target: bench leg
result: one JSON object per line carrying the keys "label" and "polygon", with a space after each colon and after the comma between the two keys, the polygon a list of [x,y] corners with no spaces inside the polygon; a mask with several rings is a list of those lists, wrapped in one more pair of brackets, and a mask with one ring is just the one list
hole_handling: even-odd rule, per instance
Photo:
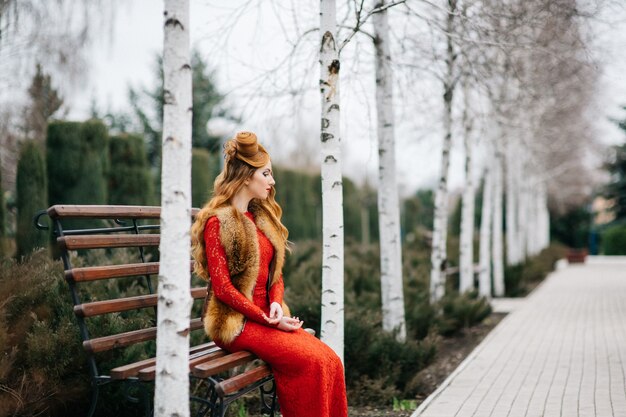
{"label": "bench leg", "polygon": [[91,386],[91,400],[90,407],[88,412],[87,417],[93,417],[94,414],[96,409],[99,395],[99,385],[96,381],[92,381]]}
{"label": "bench leg", "polygon": [[[272,385],[268,390],[264,389],[264,385],[259,386],[261,401],[262,408],[261,412],[266,413],[270,415],[270,417],[274,417],[275,412],[277,407],[276,394],[276,387],[275,382],[276,381],[272,380]],[[271,396],[268,404],[266,398],[267,394]]]}

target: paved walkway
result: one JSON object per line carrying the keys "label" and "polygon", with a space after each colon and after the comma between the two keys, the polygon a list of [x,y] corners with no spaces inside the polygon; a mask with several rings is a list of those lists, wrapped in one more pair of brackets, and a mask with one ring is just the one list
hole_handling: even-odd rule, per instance
{"label": "paved walkway", "polygon": [[540,417],[575,417],[579,416],[626,417],[626,258],[605,260],[597,256],[584,265],[571,265],[552,274],[520,305],[499,324],[438,389],[413,413],[412,417]]}

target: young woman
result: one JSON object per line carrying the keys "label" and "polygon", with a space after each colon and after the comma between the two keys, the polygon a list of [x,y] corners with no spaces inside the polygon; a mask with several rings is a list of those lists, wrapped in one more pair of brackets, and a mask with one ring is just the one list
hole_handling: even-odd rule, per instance
{"label": "young woman", "polygon": [[200,210],[192,227],[193,254],[195,261],[195,273],[211,283],[204,319],[205,331],[216,344],[231,352],[243,350],[251,351],[271,366],[274,375],[279,403],[283,417],[347,417],[347,405],[343,367],[339,358],[328,346],[302,329],[303,322],[292,316],[283,300],[284,288],[282,272],[287,244],[288,231],[281,222],[282,210],[276,202],[272,167],[269,155],[252,132],[241,132],[225,144],[225,167],[215,181],[213,198]]}

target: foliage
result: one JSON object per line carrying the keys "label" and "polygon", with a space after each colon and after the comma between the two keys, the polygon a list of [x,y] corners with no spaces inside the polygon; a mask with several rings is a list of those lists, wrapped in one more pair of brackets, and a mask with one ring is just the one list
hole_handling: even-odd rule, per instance
{"label": "foliage", "polygon": [[558,241],[563,244],[573,248],[583,248],[587,247],[589,236],[591,217],[589,210],[585,207],[576,207],[561,215],[557,215],[557,213],[551,213],[550,232],[553,239]]}
{"label": "foliage", "polygon": [[431,230],[434,219],[434,192],[431,190],[419,190],[412,197],[405,199],[402,205],[402,226],[403,234],[408,237],[410,234],[414,234],[421,230]]}
{"label": "foliage", "polygon": [[0,379],[2,386],[0,393],[0,415],[19,415],[23,416],[71,414],[71,409],[88,398],[89,382],[86,377],[85,358],[80,342],[78,328],[74,322],[72,307],[64,280],[61,263],[52,261],[44,250],[33,253],[22,262],[6,259],[0,262],[0,296],[3,301],[0,305]]}
{"label": "foliage", "polygon": [[123,134],[118,136],[114,136],[109,139],[110,169],[108,179],[108,198],[109,204],[124,205],[149,205],[154,204],[153,184],[145,150],[145,146],[142,136]]}
{"label": "foliage", "polygon": [[[290,234],[289,239],[295,241],[310,239],[321,239],[322,224],[321,179],[320,175],[274,166],[274,177],[276,181],[276,201],[284,208],[282,221],[288,229]],[[344,236],[346,240],[350,239],[361,241],[372,239],[378,240],[378,220],[376,209],[376,201],[374,192],[367,187],[358,188],[352,181],[344,177],[343,181],[344,207]],[[364,234],[370,235],[368,239]]]}
{"label": "foliage", "polygon": [[50,75],[44,73],[40,64],[36,64],[36,72],[32,80],[28,91],[31,102],[27,117],[25,118],[27,134],[31,139],[41,143],[45,140],[48,121],[63,105],[63,100],[60,96],[57,90],[52,87],[52,83]]}
{"label": "foliage", "polygon": [[202,207],[207,201],[211,195],[214,180],[220,172],[219,158],[217,154],[211,154],[206,149],[194,148],[192,151],[192,171],[191,175],[192,185],[192,207]]}
{"label": "foliage", "polygon": [[[206,149],[213,153],[220,153],[219,144],[221,138],[208,135],[206,128],[207,123],[212,116],[219,116],[233,119],[226,110],[217,111],[224,99],[223,95],[218,92],[215,82],[215,76],[198,51],[192,51],[191,63],[192,73],[192,146]],[[133,89],[129,89],[129,97],[135,117],[139,124],[139,128],[143,133],[146,139],[148,147],[148,158],[152,167],[156,168],[160,167],[160,162],[163,110],[163,85],[164,79],[162,57],[157,55],[154,62],[154,66],[157,82],[151,89],[144,89],[140,91]],[[151,111],[146,111],[147,107]]]}
{"label": "foliage", "polygon": [[550,246],[541,251],[538,255],[523,262],[517,265],[505,267],[505,296],[510,297],[517,297],[524,296],[537,285],[537,283],[544,279],[554,268],[555,263],[566,256],[567,248],[561,244],[553,242]]}
{"label": "foliage", "polygon": [[413,394],[405,391],[406,386],[413,376],[433,359],[435,354],[435,347],[431,338],[420,341],[408,340],[404,343],[396,341],[395,335],[383,332],[381,328],[381,322],[380,315],[370,309],[355,309],[353,314],[348,314],[346,318],[345,337],[345,350],[346,378],[352,403],[357,404],[367,402],[383,403],[400,394],[407,396]]}
{"label": "foliage", "polygon": [[[615,203],[613,210],[618,220],[622,219],[626,219],[626,143],[612,147],[612,153],[610,158],[607,162],[605,166],[611,176],[610,182],[606,187],[605,193],[607,198],[614,199]],[[626,119],[617,122],[618,126],[626,135]]]}
{"label": "foliage", "polygon": [[34,227],[33,220],[34,215],[40,210],[47,207],[47,188],[44,163],[39,147],[32,141],[28,141],[23,146],[21,150],[17,170],[16,186],[17,204],[17,229],[16,233],[17,249],[17,258],[28,255],[33,249],[47,247],[47,235]]}
{"label": "foliage", "polygon": [[47,155],[48,189],[50,204],[107,204],[107,191],[106,178],[108,174],[109,166],[108,135],[106,127],[100,120],[90,120],[84,123],[60,121],[54,122],[48,126]]}
{"label": "foliage", "polygon": [[602,251],[604,255],[626,255],[626,224],[616,224],[605,229],[602,236]]}
{"label": "foliage", "polygon": [[482,297],[478,297],[478,292],[474,290],[459,295],[458,293],[449,293],[444,296],[440,302],[441,306],[442,316],[438,318],[437,324],[439,333],[444,336],[448,336],[479,323],[491,314],[491,307],[486,299]]}

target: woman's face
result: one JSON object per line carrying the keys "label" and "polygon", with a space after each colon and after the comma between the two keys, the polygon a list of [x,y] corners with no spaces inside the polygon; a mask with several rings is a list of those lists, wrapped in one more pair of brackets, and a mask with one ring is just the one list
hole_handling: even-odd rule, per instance
{"label": "woman's face", "polygon": [[252,198],[262,199],[262,200],[266,199],[269,195],[270,191],[272,187],[275,183],[273,176],[271,162],[268,162],[266,165],[256,170],[255,172],[248,182],[247,186]]}

